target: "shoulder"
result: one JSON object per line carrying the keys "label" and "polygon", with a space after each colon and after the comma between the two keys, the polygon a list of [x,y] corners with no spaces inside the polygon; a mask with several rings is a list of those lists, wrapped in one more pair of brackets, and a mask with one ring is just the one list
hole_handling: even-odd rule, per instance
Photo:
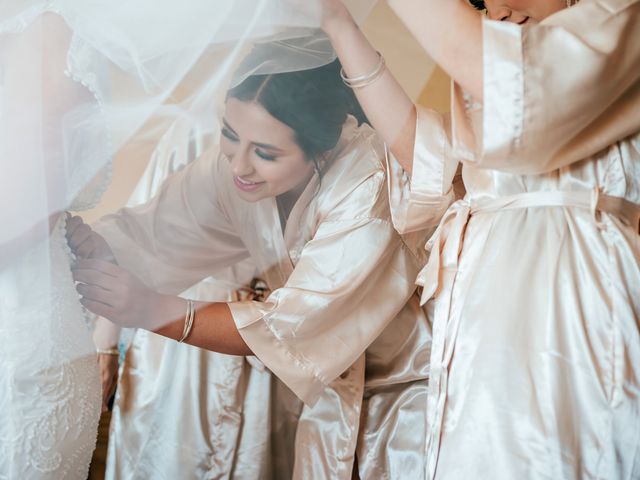
{"label": "shoulder", "polygon": [[329,167],[324,174],[323,183],[332,184],[352,185],[360,183],[370,178],[385,177],[385,145],[373,129],[367,123],[351,128],[349,132],[342,138],[330,163]]}
{"label": "shoulder", "polygon": [[640,0],[595,0],[595,3],[599,5],[607,11],[611,13],[616,14],[622,12],[622,11],[632,7],[636,8],[640,7]]}
{"label": "shoulder", "polygon": [[360,207],[354,210],[362,214],[366,211],[375,216],[380,216],[380,212],[385,211],[385,208],[376,208],[386,201],[386,184],[385,149],[384,143],[370,126],[364,124],[355,128],[348,138],[344,139],[330,166],[323,176],[318,194],[318,209],[326,214],[337,209],[341,210],[348,204],[351,208],[356,204]]}

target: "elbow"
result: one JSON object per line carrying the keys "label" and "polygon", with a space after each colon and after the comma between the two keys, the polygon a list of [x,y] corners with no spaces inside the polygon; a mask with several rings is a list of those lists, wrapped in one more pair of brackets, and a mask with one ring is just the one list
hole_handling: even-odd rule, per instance
{"label": "elbow", "polygon": [[238,346],[239,355],[244,356],[253,356],[255,355],[251,348],[243,341],[245,340],[241,340],[241,344],[239,345]]}
{"label": "elbow", "polygon": [[406,173],[411,174],[412,170],[415,148],[417,124],[417,108],[412,104],[412,109],[401,130],[389,143],[391,152],[398,163]]}

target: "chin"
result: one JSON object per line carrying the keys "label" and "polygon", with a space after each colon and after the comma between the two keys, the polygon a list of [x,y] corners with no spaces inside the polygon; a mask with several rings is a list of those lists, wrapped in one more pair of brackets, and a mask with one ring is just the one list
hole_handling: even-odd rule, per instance
{"label": "chin", "polygon": [[271,196],[263,192],[245,192],[241,190],[236,188],[236,194],[244,201],[251,203],[255,203]]}

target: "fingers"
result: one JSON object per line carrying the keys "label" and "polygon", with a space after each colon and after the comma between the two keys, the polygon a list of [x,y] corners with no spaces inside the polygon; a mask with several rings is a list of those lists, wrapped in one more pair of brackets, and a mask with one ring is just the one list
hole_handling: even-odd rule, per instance
{"label": "fingers", "polygon": [[78,258],[88,258],[97,246],[93,238],[94,232],[88,225],[84,223],[80,217],[75,216],[73,217],[67,217],[67,231],[66,236],[69,247]]}
{"label": "fingers", "polygon": [[87,226],[86,225],[80,216],[71,216],[68,212],[66,215],[66,222],[67,238],[71,238],[79,227],[83,225]]}
{"label": "fingers", "polygon": [[76,289],[81,296],[86,300],[91,301],[98,302],[112,308],[114,307],[114,296],[112,291],[106,290],[98,286],[88,285],[80,283],[81,284],[76,285]]}
{"label": "fingers", "polygon": [[[88,300],[99,302],[112,308],[117,299],[115,292],[119,284],[118,279],[115,277],[98,270],[81,268],[72,268],[73,279],[77,282],[76,289],[81,296]],[[92,310],[94,313],[98,313]]]}
{"label": "fingers", "polygon": [[114,277],[97,270],[90,269],[74,268],[72,271],[74,280],[79,283],[98,286],[106,290],[111,290],[111,286],[114,281]]}
{"label": "fingers", "polygon": [[112,319],[116,317],[116,313],[114,309],[110,306],[100,302],[88,299],[82,297],[79,301],[86,309],[97,315],[104,317],[108,319]]}
{"label": "fingers", "polygon": [[76,256],[80,258],[90,258],[98,246],[96,242],[96,234],[90,226],[83,222],[82,218],[78,216],[67,216],[67,228],[66,237],[69,246]]}
{"label": "fingers", "polygon": [[77,258],[82,259],[90,258],[96,249],[96,244],[93,235],[89,234],[89,236],[78,244],[74,246],[71,245],[71,242],[69,242],[71,248]]}
{"label": "fingers", "polygon": [[83,259],[78,261],[73,270],[75,272],[81,270],[94,270],[114,277],[118,277],[125,272],[122,268],[107,261],[102,260],[98,259]]}

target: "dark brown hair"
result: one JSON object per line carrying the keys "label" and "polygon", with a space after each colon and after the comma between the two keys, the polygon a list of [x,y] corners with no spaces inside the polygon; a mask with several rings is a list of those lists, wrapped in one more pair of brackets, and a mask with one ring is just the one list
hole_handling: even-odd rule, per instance
{"label": "dark brown hair", "polygon": [[338,142],[343,126],[348,114],[354,115],[360,123],[368,122],[352,90],[345,86],[340,77],[340,63],[336,60],[331,63],[317,68],[276,74],[250,76],[227,93],[227,98],[235,98],[241,101],[257,102],[275,118],[294,130],[298,144],[309,160],[314,161],[321,154],[334,148]]}

